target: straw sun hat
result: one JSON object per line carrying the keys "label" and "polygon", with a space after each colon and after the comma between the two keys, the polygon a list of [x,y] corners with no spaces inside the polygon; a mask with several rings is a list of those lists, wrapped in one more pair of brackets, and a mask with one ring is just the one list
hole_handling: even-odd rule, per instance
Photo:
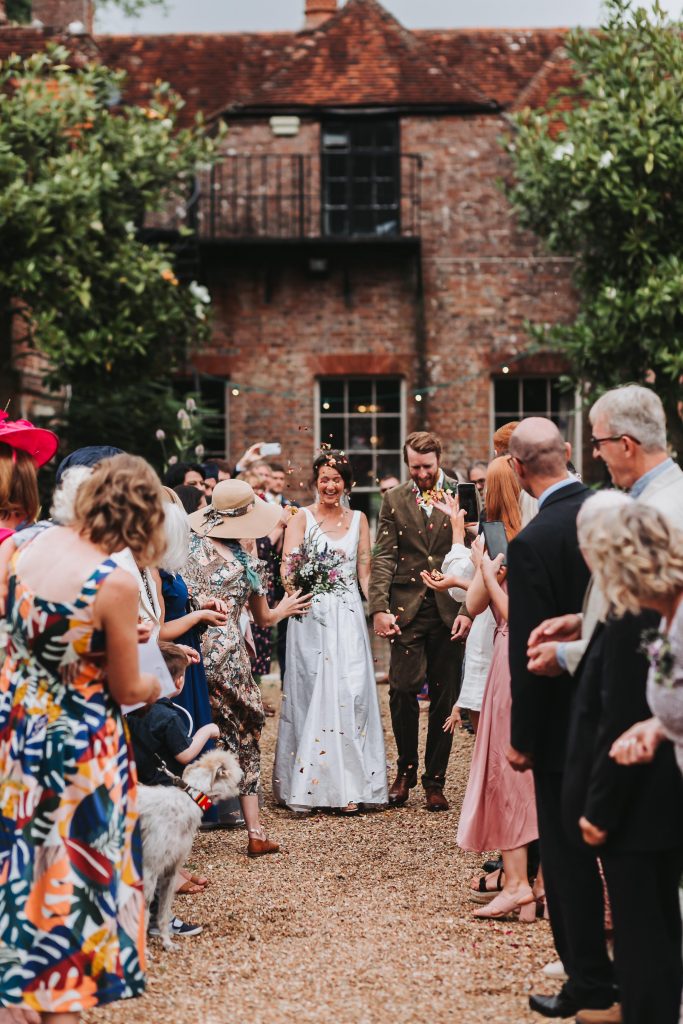
{"label": "straw sun hat", "polygon": [[271,532],[280,520],[282,511],[279,505],[272,505],[257,497],[250,485],[240,480],[226,480],[218,483],[213,490],[211,504],[206,508],[199,509],[187,517],[193,531],[201,537],[213,537],[219,539],[253,539],[263,537]]}

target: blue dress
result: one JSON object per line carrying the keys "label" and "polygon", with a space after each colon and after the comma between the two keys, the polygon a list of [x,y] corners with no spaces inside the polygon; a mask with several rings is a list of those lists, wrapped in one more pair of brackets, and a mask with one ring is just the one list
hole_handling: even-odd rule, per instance
{"label": "blue dress", "polygon": [[[192,718],[192,733],[196,732],[201,726],[209,724],[213,721],[209,700],[208,686],[202,656],[200,643],[194,627],[178,637],[174,642],[192,647],[200,656],[199,662],[189,665],[186,671],[183,690],[174,699],[174,703],[184,708]],[[181,575],[174,576],[161,570],[162,592],[165,604],[165,622],[173,621],[189,613],[189,591]]]}

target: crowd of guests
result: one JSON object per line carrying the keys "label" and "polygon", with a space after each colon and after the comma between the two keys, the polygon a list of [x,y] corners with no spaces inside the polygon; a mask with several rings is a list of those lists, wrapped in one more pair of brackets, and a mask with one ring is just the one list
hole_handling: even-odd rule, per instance
{"label": "crowd of guests", "polygon": [[[102,445],[78,450],[59,464],[50,516],[40,520],[36,471],[56,454],[57,437],[25,421],[0,418],[0,596],[5,647],[0,678],[0,750],[2,845],[0,852],[0,1019],[32,1022],[44,1018],[74,1024],[89,1007],[140,994],[144,986],[146,929],[155,932],[154,910],[145,922],[142,888],[143,861],[136,821],[136,783],[163,785],[216,743],[235,754],[241,771],[239,798],[206,811],[204,829],[244,826],[251,858],[279,851],[260,821],[260,739],[267,712],[257,680],[269,670],[273,627],[290,624],[277,635],[284,690],[273,781],[275,800],[299,814],[330,807],[345,815],[406,804],[420,780],[427,812],[447,812],[446,775],[454,732],[467,717],[477,734],[456,836],[461,849],[493,854],[467,890],[480,919],[548,917],[559,959],[546,972],[563,980],[557,994],[529,996],[531,1009],[546,1017],[576,1017],[580,1024],[678,1024],[683,980],[679,894],[683,857],[683,472],[668,454],[663,407],[652,390],[629,385],[604,394],[590,410],[593,453],[605,463],[615,487],[592,493],[574,473],[569,447],[552,421],[535,416],[496,431],[491,461],[472,463],[467,474],[479,497],[476,518],[459,506],[457,475],[444,473],[439,437],[421,430],[405,438],[406,483],[385,476],[374,547],[367,518],[350,507],[352,472],[344,454],[325,451],[313,462],[313,502],[302,508],[285,498],[286,471],[252,446],[237,463],[176,463],[162,481],[144,460]],[[344,589],[310,599],[287,579],[286,558],[304,546],[344,554]],[[398,771],[390,786],[362,594],[376,635],[390,641],[389,700]],[[430,700],[423,771],[419,777],[419,696],[427,686]],[[158,645],[165,673],[141,672],[139,645]],[[211,880],[183,869],[175,882],[184,893],[200,892]],[[195,935],[202,927],[175,917],[174,934]]]}
{"label": "crowd of guests", "polygon": [[[615,487],[594,493],[573,472],[570,449],[551,420],[533,417],[499,430],[485,476],[485,520],[502,524],[508,549],[492,558],[478,528],[469,527],[454,502],[437,503],[450,514],[452,545],[437,574],[423,570],[422,583],[474,620],[466,639],[462,686],[443,728],[450,734],[467,707],[478,731],[458,828],[458,844],[465,850],[502,852],[471,883],[477,918],[512,917],[531,922],[541,913],[548,915],[559,958],[545,972],[564,981],[556,995],[530,995],[530,1008],[545,1017],[575,1017],[580,1023],[679,1024],[683,975],[679,894],[683,864],[683,787],[680,768],[683,720],[683,472],[668,453],[663,406],[650,389],[628,385],[604,394],[590,410],[593,455],[604,462]],[[398,773],[389,800],[403,804],[416,781],[414,748],[403,760],[399,743]],[[412,628],[400,616],[390,588],[385,612],[374,615],[379,635]],[[397,694],[406,687],[392,653],[390,684]],[[430,682],[449,667],[420,664]],[[393,490],[385,498],[385,522],[398,502]],[[438,454],[436,438],[420,445]],[[429,807],[430,779],[423,777]],[[400,585],[401,610],[408,603]]]}

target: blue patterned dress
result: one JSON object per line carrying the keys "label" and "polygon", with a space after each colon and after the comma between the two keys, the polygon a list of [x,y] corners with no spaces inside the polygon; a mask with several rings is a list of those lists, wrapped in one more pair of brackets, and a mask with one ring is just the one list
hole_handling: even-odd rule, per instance
{"label": "blue patterned dress", "polygon": [[0,1006],[20,1006],[44,1013],[79,1013],[91,1007],[142,994],[144,987],[144,909],[141,843],[137,826],[135,766],[123,717],[106,686],[104,670],[104,635],[93,627],[92,606],[101,584],[117,566],[108,558],[87,579],[74,603],[45,601],[28,588],[15,571],[20,548],[11,566],[7,608],[8,644],[0,677]]}

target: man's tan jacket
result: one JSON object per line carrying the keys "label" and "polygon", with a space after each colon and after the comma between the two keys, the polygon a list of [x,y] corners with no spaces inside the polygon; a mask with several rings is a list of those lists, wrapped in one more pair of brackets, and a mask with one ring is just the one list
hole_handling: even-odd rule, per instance
{"label": "man's tan jacket", "polygon": [[[375,548],[373,553],[369,595],[369,614],[389,611],[395,615],[402,630],[414,619],[422,604],[427,588],[419,575],[422,570],[440,569],[445,555],[450,551],[452,543],[452,530],[449,517],[434,507],[429,518],[417,503],[417,493],[411,480],[389,491],[384,497],[380,513]],[[437,609],[445,625],[451,627],[460,606],[445,592],[435,592]],[[457,489],[457,482],[445,477],[444,488],[455,493]]]}

